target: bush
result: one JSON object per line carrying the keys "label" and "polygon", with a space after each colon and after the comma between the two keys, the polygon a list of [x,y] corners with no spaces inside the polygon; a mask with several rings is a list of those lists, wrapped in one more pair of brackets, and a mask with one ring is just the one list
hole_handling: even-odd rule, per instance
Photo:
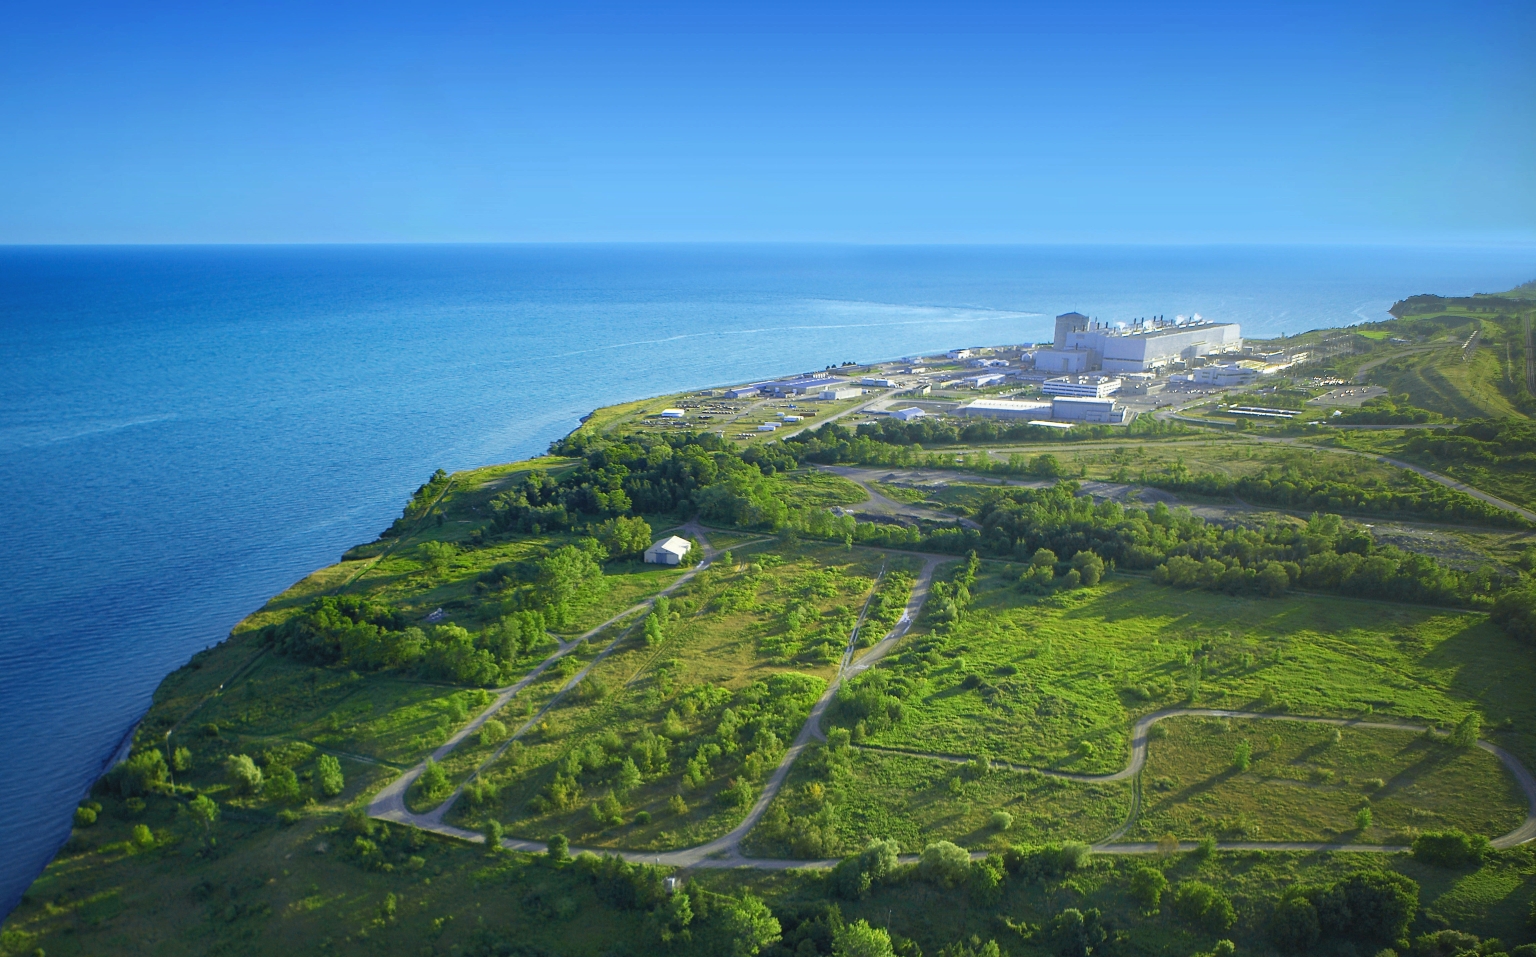
{"label": "bush", "polygon": [[344,776],[338,759],[331,755],[322,754],[317,758],[315,778],[318,788],[323,796],[328,798],[337,796],[344,790],[345,784]]}
{"label": "bush", "polygon": [[263,794],[266,799],[278,803],[296,803],[302,798],[301,789],[295,772],[290,768],[277,765],[272,771],[263,788]]}
{"label": "bush", "polygon": [[1013,817],[1009,812],[1002,810],[998,810],[993,813],[991,817],[991,826],[996,830],[1001,831],[1005,831],[1011,828],[1013,821]]}
{"label": "bush", "polygon": [[1221,933],[1230,928],[1236,919],[1235,911],[1229,899],[1216,888],[1199,881],[1186,881],[1179,884],[1174,891],[1172,905],[1175,912],[1185,922],[1198,926],[1210,933]]}
{"label": "bush", "polygon": [[479,735],[479,741],[482,747],[490,747],[502,741],[506,737],[507,729],[504,723],[492,717],[482,724]]}
{"label": "bush", "polygon": [[1416,860],[1436,866],[1450,868],[1480,865],[1490,847],[1488,838],[1478,835],[1469,835],[1457,829],[1449,829],[1441,831],[1425,832],[1416,837],[1412,846],[1412,854]]}
{"label": "bush", "polygon": [[1511,588],[1501,593],[1494,603],[1490,613],[1490,620],[1512,636],[1529,643],[1536,644],[1536,587],[1529,586],[1522,588]]}
{"label": "bush", "polygon": [[1130,888],[1131,894],[1149,910],[1154,910],[1160,907],[1162,895],[1168,884],[1166,877],[1161,871],[1151,867],[1144,866],[1137,869],[1131,876]]}
{"label": "bush", "polygon": [[1270,922],[1270,935],[1281,949],[1296,952],[1308,952],[1319,940],[1321,932],[1319,918],[1315,907],[1305,894],[1289,894],[1280,901]]}
{"label": "bush", "polygon": [[132,840],[135,845],[141,848],[147,848],[153,846],[155,839],[151,830],[146,824],[136,824],[132,830]]}
{"label": "bush", "polygon": [[921,853],[919,864],[919,873],[927,881],[949,888],[955,887],[965,881],[969,874],[970,862],[969,854],[962,848],[948,841],[939,841],[927,845]]}
{"label": "bush", "polygon": [[263,774],[249,755],[228,755],[225,762],[225,772],[231,783],[240,791],[249,794],[259,791],[263,783]]}
{"label": "bush", "polygon": [[82,806],[76,808],[74,814],[74,826],[83,828],[93,826],[97,821],[98,815],[96,811],[89,807]]}

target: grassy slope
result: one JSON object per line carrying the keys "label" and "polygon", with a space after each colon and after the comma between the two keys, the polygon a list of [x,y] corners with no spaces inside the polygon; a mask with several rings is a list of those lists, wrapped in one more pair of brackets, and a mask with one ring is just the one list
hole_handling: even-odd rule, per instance
{"label": "grassy slope", "polygon": [[[1529,652],[1474,613],[1307,595],[1272,600],[1170,590],[1136,578],[1118,577],[1095,589],[1031,600],[1017,593],[1005,566],[987,562],[969,618],[934,648],[928,663],[904,657],[894,669],[927,683],[907,701],[904,721],[870,739],[872,744],[969,756],[983,749],[999,759],[1090,773],[1116,771],[1127,762],[1129,724],[1136,715],[1186,702],[1193,660],[1202,663],[1199,705],[1255,708],[1268,688],[1295,713],[1340,716],[1379,713],[1449,725],[1475,707],[1492,727],[1508,718],[1521,729],[1536,726],[1536,704],[1526,692],[1536,681]],[[1536,736],[1524,730],[1498,739],[1536,765]],[[999,690],[965,689],[960,683],[971,672]],[[1075,751],[1084,740],[1093,746],[1086,757]]]}

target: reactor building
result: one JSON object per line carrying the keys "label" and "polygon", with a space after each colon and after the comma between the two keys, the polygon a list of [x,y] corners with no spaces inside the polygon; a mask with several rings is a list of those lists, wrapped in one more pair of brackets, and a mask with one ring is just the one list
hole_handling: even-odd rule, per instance
{"label": "reactor building", "polygon": [[1052,347],[1035,352],[1036,371],[1072,374],[1094,371],[1113,372],[1156,372],[1197,357],[1241,352],[1243,346],[1239,324],[1205,321],[1197,314],[1189,319],[1166,321],[1161,317],[1118,324],[1098,322],[1076,311],[1057,316]]}

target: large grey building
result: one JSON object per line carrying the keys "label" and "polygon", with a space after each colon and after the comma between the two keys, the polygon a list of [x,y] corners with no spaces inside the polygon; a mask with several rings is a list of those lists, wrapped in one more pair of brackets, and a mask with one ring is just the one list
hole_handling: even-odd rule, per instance
{"label": "large grey building", "polygon": [[1049,372],[1076,373],[1095,370],[1110,372],[1144,372],[1160,370],[1174,363],[1201,356],[1241,352],[1242,344],[1240,326],[1235,323],[1206,322],[1196,315],[1192,320],[1168,322],[1160,318],[1123,325],[1113,325],[1092,320],[1080,313],[1070,312],[1057,317],[1052,349],[1038,351],[1035,358],[1036,370]]}

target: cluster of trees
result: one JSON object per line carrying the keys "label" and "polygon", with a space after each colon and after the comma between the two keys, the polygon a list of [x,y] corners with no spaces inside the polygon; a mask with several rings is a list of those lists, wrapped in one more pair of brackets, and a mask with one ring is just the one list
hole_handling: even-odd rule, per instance
{"label": "cluster of trees", "polygon": [[1126,436],[1147,437],[1185,433],[1191,430],[1185,425],[1143,417],[1129,427],[1080,425],[1067,432],[1026,423],[980,419],[969,421],[921,418],[906,422],[887,417],[875,422],[864,423],[852,430],[834,423],[791,436],[785,444],[799,460],[830,464],[842,462],[885,465],[922,465],[922,450],[944,445],[967,444],[1082,441]]}
{"label": "cluster of trees", "polygon": [[[549,642],[544,612],[533,609],[510,612],[475,634],[451,622],[425,628],[407,624],[404,614],[385,604],[357,596],[327,596],[314,600],[304,611],[281,623],[263,628],[259,638],[280,654],[313,664],[340,664],[366,671],[395,667],[429,679],[488,687],[502,682],[519,657]],[[550,569],[563,569],[567,563],[558,553],[550,558]],[[569,592],[552,589],[546,594],[560,596]],[[569,602],[558,609],[569,615]],[[579,567],[576,577],[591,571]]]}
{"label": "cluster of trees", "polygon": [[1477,420],[1450,430],[1423,431],[1410,437],[1405,446],[1405,451],[1426,455],[1442,462],[1517,467],[1536,470],[1536,425],[1526,420],[1505,418],[1496,420]]}
{"label": "cluster of trees", "polygon": [[1294,465],[1267,467],[1254,474],[1238,478],[1209,472],[1194,474],[1179,466],[1162,473],[1142,474],[1141,482],[1156,487],[1214,497],[1237,497],[1245,501],[1287,508],[1361,512],[1375,514],[1406,514],[1448,521],[1472,521],[1501,526],[1526,527],[1530,524],[1516,513],[1502,509],[1409,472],[1404,475],[1410,487],[1396,490],[1377,480],[1366,485],[1319,476]]}
{"label": "cluster of trees", "polygon": [[1419,888],[1416,882],[1398,872],[1362,871],[1330,884],[1300,885],[1287,889],[1278,903],[1270,920],[1270,936],[1282,949],[1302,953],[1312,953],[1320,940],[1346,940],[1365,945],[1386,945],[1403,938],[1418,908]]}
{"label": "cluster of trees", "polygon": [[443,469],[438,469],[423,485],[418,488],[406,506],[402,515],[380,537],[395,537],[407,531],[409,527],[428,514],[433,505],[452,483],[450,477]]}
{"label": "cluster of trees", "polygon": [[[339,760],[332,755],[321,753],[316,756],[314,748],[306,743],[294,742],[262,753],[260,764],[248,754],[229,754],[224,761],[225,776],[237,794],[257,796],[275,804],[297,805],[312,796],[327,799],[337,797],[345,789],[345,779]],[[300,772],[300,768],[315,756],[314,766]]]}
{"label": "cluster of trees", "polygon": [[1366,401],[1359,408],[1342,410],[1326,419],[1330,424],[1351,425],[1402,425],[1419,424],[1442,421],[1443,417],[1439,413],[1413,406],[1407,393],[1388,396],[1380,396]]}

